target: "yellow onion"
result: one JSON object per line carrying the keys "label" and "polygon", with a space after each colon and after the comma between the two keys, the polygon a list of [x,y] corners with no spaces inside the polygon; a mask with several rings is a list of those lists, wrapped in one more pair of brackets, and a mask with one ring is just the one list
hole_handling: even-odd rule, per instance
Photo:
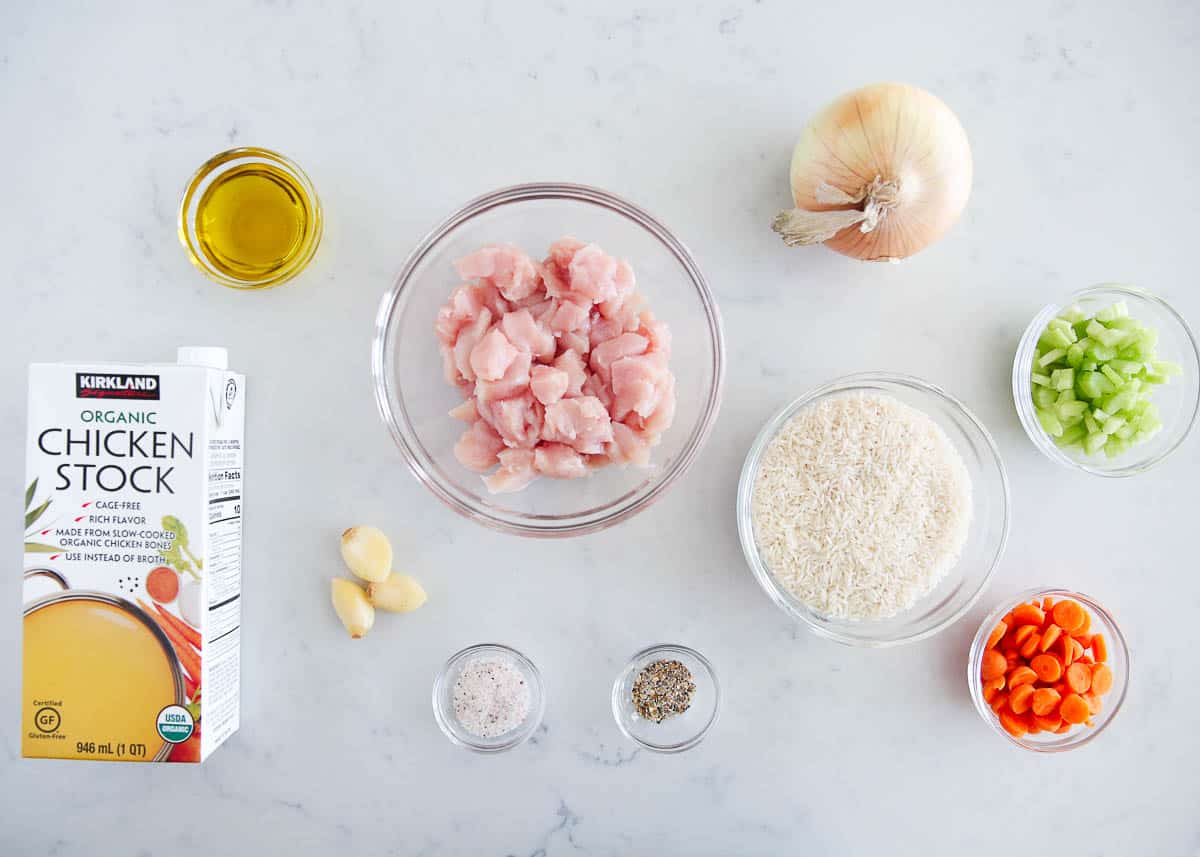
{"label": "yellow onion", "polygon": [[804,130],[793,152],[789,179],[796,208],[777,214],[772,226],[789,246],[823,243],[846,256],[871,261],[897,261],[912,255],[940,238],[960,216],[970,192],[972,164],[967,135],[953,112],[937,97],[917,87],[896,83],[879,83],[845,94],[818,113]]}

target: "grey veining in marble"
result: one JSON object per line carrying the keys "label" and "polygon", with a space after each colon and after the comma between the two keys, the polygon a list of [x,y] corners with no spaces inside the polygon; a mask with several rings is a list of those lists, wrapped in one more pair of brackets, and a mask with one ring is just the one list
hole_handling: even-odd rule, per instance
{"label": "grey veining in marble", "polygon": [[[1023,436],[1009,397],[1009,362],[1020,331],[1041,304],[1092,282],[1123,279],[1157,290],[1198,321],[1196,152],[1200,152],[1200,6],[1184,0],[976,3],[625,2],[345,2],[61,3],[0,0],[0,255],[4,265],[0,322],[0,480],[5,542],[15,551],[27,361],[74,358],[164,359],[183,341],[225,345],[251,381],[241,731],[202,768],[44,763],[18,759],[18,575],[6,575],[0,592],[0,854],[24,857],[291,855],[1007,855],[1012,830],[1034,831],[1045,854],[1178,857],[1200,854],[1200,667],[1193,653],[1200,591],[1195,559],[1200,442],[1195,438],[1164,468],[1133,480],[1105,481],[1051,467]],[[713,438],[681,489],[616,531],[565,543],[536,543],[484,532],[442,508],[409,476],[373,410],[367,348],[377,299],[425,229],[471,196],[504,184],[548,178],[593,183],[630,197],[663,218],[695,252],[721,302],[729,348],[728,392]],[[741,457],[765,416],[804,389],[844,373],[881,367],[921,375],[957,393],[994,432],[1013,478],[1014,527],[1005,562],[983,604],[939,637],[895,651],[853,651],[796,631],[757,589],[740,555],[731,508]],[[900,266],[864,266],[822,249],[788,251],[767,226],[787,196],[788,154],[807,116],[839,92],[876,79],[902,79],[929,87],[956,108],[972,140],[977,178],[964,220],[936,247]],[[1004,595],[1040,583],[1063,583],[1098,596],[1124,620],[1135,668],[1126,708],[1101,741],[1055,759],[1020,753],[989,732],[970,705],[963,679],[967,644],[987,608]],[[175,236],[175,206],[185,180],[206,155],[239,143],[279,148],[310,171],[329,215],[325,242],[311,272],[283,289],[244,295],[210,285],[188,264]],[[481,639],[509,642],[539,662],[550,692],[545,728],[521,750],[495,758],[466,754],[443,739],[429,711],[431,676],[449,653]],[[634,650],[662,639],[690,643],[714,660],[727,694],[721,723],[705,743],[678,758],[638,752],[619,735],[607,705],[611,678]],[[431,597],[420,613],[379,624],[365,642],[346,640],[329,607],[326,578],[340,568],[334,537],[347,524],[367,521],[383,524]]]}

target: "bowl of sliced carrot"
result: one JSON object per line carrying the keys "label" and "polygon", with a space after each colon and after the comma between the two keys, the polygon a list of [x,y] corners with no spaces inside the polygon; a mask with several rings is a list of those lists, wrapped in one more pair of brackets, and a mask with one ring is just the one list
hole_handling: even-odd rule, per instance
{"label": "bowl of sliced carrot", "polygon": [[1038,752],[1061,752],[1086,744],[1100,734],[1116,716],[1125,698],[1129,672],[1129,651],[1114,617],[1100,604],[1086,595],[1064,589],[1039,587],[1002,604],[984,620],[971,646],[968,668],[968,686],[978,712],[995,731],[1017,745]]}

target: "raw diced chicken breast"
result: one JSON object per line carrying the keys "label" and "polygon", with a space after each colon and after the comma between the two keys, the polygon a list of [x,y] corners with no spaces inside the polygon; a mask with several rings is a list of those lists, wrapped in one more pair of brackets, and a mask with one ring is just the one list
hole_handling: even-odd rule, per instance
{"label": "raw diced chicken breast", "polygon": [[457,261],[456,265],[459,275],[465,279],[476,279],[485,280],[498,289],[507,300],[519,300],[527,297],[536,291],[539,285],[537,270],[532,260],[521,249],[508,245],[489,245]]}
{"label": "raw diced chicken breast", "polygon": [[534,453],[534,468],[540,474],[554,478],[569,479],[578,478],[588,475],[588,469],[582,456],[571,447],[560,443],[543,443],[538,446]]}
{"label": "raw diced chicken breast", "polygon": [[623,333],[618,336],[600,343],[594,347],[590,354],[589,361],[589,367],[603,379],[607,382],[612,364],[619,359],[644,354],[649,346],[649,342],[646,338],[634,333]]}
{"label": "raw diced chicken breast", "polygon": [[475,397],[482,402],[487,402],[515,397],[526,391],[530,378],[529,374],[532,358],[530,354],[514,349],[515,355],[501,379],[495,380],[479,379],[475,386]]}
{"label": "raw diced chicken breast", "polygon": [[537,474],[534,468],[535,453],[526,449],[509,449],[499,453],[500,468],[492,474],[483,478],[484,483],[491,493],[513,493],[521,490],[536,478]]}
{"label": "raw diced chicken breast", "polygon": [[589,307],[585,306],[570,300],[562,300],[558,305],[549,322],[550,328],[557,333],[564,333],[570,331],[587,331],[590,319]]}
{"label": "raw diced chicken breast", "polygon": [[454,361],[458,374],[467,381],[475,380],[475,373],[470,363],[470,355],[475,347],[487,332],[493,317],[491,311],[483,306],[474,320],[470,324],[459,331],[454,347]]}
{"label": "raw diced chicken breast", "polygon": [[454,454],[458,461],[469,469],[479,472],[485,472],[498,462],[497,454],[506,447],[499,435],[483,420],[478,420],[464,432],[454,447]]}
{"label": "raw diced chicken breast", "polygon": [[564,399],[546,407],[542,436],[543,440],[565,443],[579,452],[593,454],[602,453],[606,443],[612,440],[611,418],[603,403],[596,397],[585,396],[577,398]]}
{"label": "raw diced chicken breast", "polygon": [[574,252],[568,267],[568,280],[571,292],[588,298],[591,303],[597,303],[617,297],[616,275],[617,271],[617,261],[594,244],[588,244]]}
{"label": "raw diced chicken breast", "polygon": [[613,414],[616,419],[621,420],[632,411],[645,418],[657,408],[670,375],[655,355],[641,355],[622,358],[613,362],[611,368],[612,389],[614,395]]}
{"label": "raw diced chicken breast", "polygon": [[500,326],[505,336],[512,345],[521,350],[532,353],[538,360],[550,360],[555,356],[556,344],[553,332],[536,322],[529,309],[524,308],[508,313],[501,321]]}
{"label": "raw diced chicken breast", "polygon": [[568,380],[567,388],[564,394],[565,397],[576,397],[582,395],[582,388],[588,376],[585,363],[579,352],[572,350],[565,350],[560,353],[553,363],[554,367],[563,371],[567,374]]}
{"label": "raw diced chicken breast", "polygon": [[574,351],[581,355],[587,354],[590,350],[590,344],[587,334],[576,331],[572,331],[558,335],[560,353],[567,350]]}
{"label": "raw diced chicken breast", "polygon": [[469,423],[473,423],[480,418],[474,399],[468,399],[449,411],[448,414],[454,418]]}
{"label": "raw diced chicken breast", "polygon": [[470,354],[470,365],[477,379],[492,381],[501,379],[517,357],[519,352],[507,338],[499,327],[494,327],[475,345]]}
{"label": "raw diced chicken breast", "polygon": [[492,402],[481,415],[491,424],[506,446],[514,448],[531,448],[537,444],[543,431],[544,410],[541,404],[535,401],[530,393],[524,395]]}
{"label": "raw diced chicken breast", "polygon": [[542,365],[532,367],[531,374],[530,388],[534,397],[544,405],[549,405],[561,399],[567,391],[571,378],[566,370]]}
{"label": "raw diced chicken breast", "polygon": [[669,330],[646,309],[631,266],[593,245],[568,237],[554,243],[539,264],[511,245],[489,245],[457,261],[459,275],[469,281],[454,289],[433,323],[448,382],[460,389],[465,400],[449,414],[471,425],[454,446],[455,456],[467,467],[482,472],[500,466],[483,480],[492,493],[519,491],[540,475],[555,478],[578,478],[608,464],[648,465],[651,451],[675,416],[675,380],[668,367],[671,344]]}
{"label": "raw diced chicken breast", "polygon": [[649,462],[650,454],[650,446],[645,439],[626,424],[619,422],[614,422],[612,426],[614,441],[607,446],[610,459],[615,463],[627,463],[645,467]]}

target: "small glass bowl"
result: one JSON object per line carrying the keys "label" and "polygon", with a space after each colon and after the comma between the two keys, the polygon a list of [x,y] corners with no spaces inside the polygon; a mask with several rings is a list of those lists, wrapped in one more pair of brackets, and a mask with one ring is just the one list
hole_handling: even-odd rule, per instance
{"label": "small glass bowl", "polygon": [[[1195,337],[1183,317],[1164,300],[1144,290],[1116,284],[1104,284],[1081,290],[1069,296],[1060,304],[1049,304],[1036,315],[1023,334],[1014,359],[1012,378],[1013,398],[1020,421],[1026,433],[1040,451],[1053,461],[1097,476],[1124,477],[1141,473],[1157,465],[1181,445],[1195,424],[1200,404],[1200,354]],[[1125,454],[1109,459],[1102,453],[1089,456],[1081,450],[1060,448],[1041,426],[1033,404],[1031,374],[1037,343],[1049,322],[1066,307],[1077,303],[1086,311],[1093,312],[1121,300],[1127,302],[1130,317],[1141,321],[1159,332],[1157,351],[1161,359],[1180,363],[1184,372],[1153,391],[1152,400],[1160,410],[1163,429],[1147,441],[1131,446]]]}
{"label": "small glass bowl", "polygon": [[[513,749],[528,740],[541,724],[545,708],[545,692],[541,674],[533,662],[516,650],[500,644],[477,644],[459,651],[450,658],[436,677],[433,687],[432,700],[435,719],[443,732],[452,743],[480,753],[497,753]],[[523,675],[531,695],[529,714],[519,727],[494,738],[486,738],[474,735],[464,729],[455,717],[453,701],[454,686],[465,664],[470,660],[481,656],[489,656],[509,660]]]}
{"label": "small glass bowl", "polygon": [[[721,694],[716,674],[710,662],[695,650],[681,645],[663,644],[647,648],[635,654],[617,677],[613,686],[611,703],[614,719],[623,734],[644,749],[660,753],[677,753],[685,751],[699,744],[717,721],[720,710]],[[677,660],[686,666],[691,673],[696,689],[691,705],[684,713],[657,723],[642,718],[635,709],[632,696],[633,684],[643,668],[658,660]]]}
{"label": "small glass bowl", "polygon": [[[260,147],[241,147],[219,153],[205,162],[189,180],[181,202],[178,217],[178,235],[192,263],[209,278],[229,288],[248,290],[266,289],[282,284],[298,275],[309,263],[317,251],[323,233],[323,214],[315,188],[306,173],[295,162],[280,154]],[[275,270],[268,276],[258,279],[239,279],[215,267],[203,249],[197,230],[197,217],[200,204],[211,184],[232,169],[264,164],[288,175],[300,189],[309,212],[309,226],[301,240],[301,245],[292,255],[286,266]]]}
{"label": "small glass bowl", "polygon": [[[967,681],[972,700],[979,714],[996,733],[1016,745],[1035,752],[1050,753],[1063,752],[1083,745],[1095,739],[1117,715],[1126,696],[1130,666],[1130,656],[1126,642],[1113,616],[1095,600],[1083,594],[1062,588],[1039,588],[1029,590],[1005,601],[984,619],[970,647],[967,671]],[[1078,602],[1091,613],[1090,633],[1103,633],[1108,647],[1107,663],[1113,671],[1113,685],[1111,691],[1102,697],[1103,708],[1092,719],[1095,726],[1080,725],[1061,735],[1043,732],[1036,735],[1014,736],[1005,730],[983,696],[981,670],[982,660],[990,633],[1004,616],[1020,603],[1043,599],[1047,595],[1056,600],[1070,599]]]}
{"label": "small glass bowl", "polygon": [[[790,617],[807,625],[814,633],[841,643],[867,647],[885,647],[922,640],[945,628],[962,616],[982,595],[1000,561],[1007,540],[1010,523],[1010,492],[1005,468],[991,434],[965,405],[938,387],[911,376],[877,371],[847,376],[810,391],[783,408],[765,424],[749,450],[740,478],[737,499],[738,532],[746,560],[763,590]],[[798,411],[827,398],[859,392],[884,393],[926,414],[942,428],[961,456],[971,480],[973,509],[969,532],[957,564],[936,587],[909,610],[891,618],[875,620],[851,620],[829,617],[817,612],[793,596],[770,572],[757,546],[752,519],[752,493],[762,457],[771,441]]]}
{"label": "small glass bowl", "polygon": [[[379,412],[414,476],[450,508],[473,521],[504,532],[531,537],[566,537],[603,530],[649,507],[688,470],[709,435],[719,409],[724,371],[724,346],[719,312],[703,276],[687,248],[660,222],[640,208],[606,191],[573,184],[527,184],[497,190],[471,201],[430,232],[414,250],[379,307],[372,350],[372,373]],[[446,413],[461,402],[461,394],[446,382],[433,326],[438,310],[459,283],[452,262],[489,243],[513,243],[536,257],[565,233],[598,244],[607,251],[630,262],[651,310],[670,326],[678,403],[675,420],[652,452],[650,468],[609,466],[578,480],[540,479],[518,493],[491,495],[477,474],[464,468],[452,451],[465,426]]]}

